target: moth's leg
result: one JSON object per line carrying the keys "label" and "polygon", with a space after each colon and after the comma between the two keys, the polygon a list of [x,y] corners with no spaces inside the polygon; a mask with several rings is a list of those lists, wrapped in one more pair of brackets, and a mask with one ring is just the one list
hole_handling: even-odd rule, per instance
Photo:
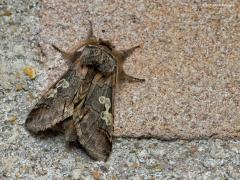
{"label": "moth's leg", "polygon": [[88,44],[96,44],[98,43],[97,38],[94,36],[92,23],[89,19],[89,23],[90,27],[88,31],[87,39],[83,41],[81,41],[74,47],[68,52],[72,53],[75,53],[82,47]]}
{"label": "moth's leg", "polygon": [[120,56],[118,64],[118,80],[122,81],[126,81],[125,80],[129,82],[143,82],[146,80],[138,78],[131,76],[127,74],[126,73],[123,69],[123,64],[124,62],[127,58],[128,57],[138,48],[140,48],[140,45],[136,46],[135,46],[131,48],[124,50],[122,50],[118,52]]}
{"label": "moth's leg", "polygon": [[128,57],[138,48],[140,48],[140,45],[136,46],[135,46],[131,48],[123,50],[120,50],[119,52],[122,57],[123,61],[124,60]]}
{"label": "moth's leg", "polygon": [[90,27],[88,33],[87,39],[83,41],[81,41],[74,46],[74,47],[67,51],[67,52],[62,50],[56,46],[54,45],[52,45],[54,49],[61,53],[65,60],[66,59],[70,59],[74,57],[76,56],[74,55],[78,55],[77,54],[79,50],[79,49],[88,44],[97,44],[97,42],[98,42],[96,37],[94,36],[93,31],[92,23],[93,22],[89,21]]}
{"label": "moth's leg", "polygon": [[56,46],[54,45],[51,46],[56,50],[61,53],[64,58],[65,59],[67,59],[71,58],[73,54],[69,52],[67,52],[63,50],[62,50]]}
{"label": "moth's leg", "polygon": [[142,79],[131,76],[127,74],[123,71],[119,74],[119,80],[123,81],[134,82],[144,82],[145,80],[146,79]]}

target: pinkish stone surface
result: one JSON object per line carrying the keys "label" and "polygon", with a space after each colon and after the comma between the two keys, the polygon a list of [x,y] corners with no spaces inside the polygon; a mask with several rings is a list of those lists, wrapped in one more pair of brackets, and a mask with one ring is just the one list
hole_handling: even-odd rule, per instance
{"label": "pinkish stone surface", "polygon": [[146,79],[145,83],[121,84],[116,95],[115,112],[115,136],[144,137],[158,137],[164,139],[174,139],[178,138],[187,139],[215,137],[227,138],[240,137],[240,33],[239,18],[240,6],[236,2],[209,4],[205,3],[188,1],[184,3],[164,1],[119,1],[109,0],[83,1],[73,0],[69,1],[61,0],[43,0],[43,6],[40,14],[42,26],[41,37],[41,45],[46,56],[45,64],[48,75],[48,84],[56,79],[66,68],[59,54],[50,48],[50,44],[54,44],[63,49],[69,49],[86,37],[86,33],[89,26],[88,20],[93,21],[94,32],[97,37],[110,40],[120,49],[142,44],[142,48],[136,51],[125,64],[125,69],[128,73],[137,77]]}

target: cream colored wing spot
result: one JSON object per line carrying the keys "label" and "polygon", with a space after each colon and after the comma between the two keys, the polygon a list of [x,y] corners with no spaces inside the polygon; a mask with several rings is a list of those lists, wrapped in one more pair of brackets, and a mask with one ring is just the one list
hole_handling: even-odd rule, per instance
{"label": "cream colored wing spot", "polygon": [[113,123],[113,116],[109,111],[111,107],[111,103],[110,99],[105,97],[106,96],[100,96],[99,98],[99,102],[105,106],[105,111],[102,111],[100,116],[102,120],[103,119],[104,120],[107,126],[111,126]]}
{"label": "cream colored wing spot", "polygon": [[101,104],[105,104],[105,101],[106,97],[105,96],[101,96],[99,97],[99,101]]}
{"label": "cream colored wing spot", "polygon": [[47,95],[47,98],[53,98],[57,93],[57,89],[50,89]]}
{"label": "cream colored wing spot", "polygon": [[70,86],[68,81],[65,79],[60,80],[56,85],[55,88],[51,89],[50,90],[47,95],[47,98],[52,98],[57,94],[58,90],[58,88],[62,87],[63,88],[68,88]]}
{"label": "cream colored wing spot", "polygon": [[56,87],[57,89],[61,87],[64,88],[68,88],[69,86],[69,82],[65,79],[63,79],[59,81],[56,85]]}

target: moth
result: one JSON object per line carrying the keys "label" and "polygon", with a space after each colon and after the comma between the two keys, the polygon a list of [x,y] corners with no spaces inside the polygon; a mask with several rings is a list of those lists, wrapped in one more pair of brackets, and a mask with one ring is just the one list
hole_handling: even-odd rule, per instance
{"label": "moth", "polygon": [[67,142],[77,142],[83,147],[89,156],[96,160],[101,160],[106,161],[111,153],[112,147],[114,124],[114,97],[116,90],[117,84],[127,80],[130,82],[141,82],[145,80],[127,75],[123,69],[123,64],[127,57],[131,55],[138,46],[133,47],[125,50],[116,50],[114,46],[108,41],[98,39],[93,35],[92,22],[86,40],[81,42],[70,51],[66,52],[53,45],[54,49],[61,53],[68,63],[68,69],[50,88],[41,98],[29,114],[26,120],[25,125],[28,130],[34,133],[42,132],[53,129],[64,133]]}

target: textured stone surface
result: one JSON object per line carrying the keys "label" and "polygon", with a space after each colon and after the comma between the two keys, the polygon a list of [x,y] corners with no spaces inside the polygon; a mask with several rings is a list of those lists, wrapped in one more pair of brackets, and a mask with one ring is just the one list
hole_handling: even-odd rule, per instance
{"label": "textured stone surface", "polygon": [[[111,40],[119,49],[133,46],[137,44],[142,44],[142,49],[137,50],[127,62],[125,68],[127,72],[141,78],[145,78],[147,83],[139,84],[124,84],[119,87],[115,105],[115,136],[152,136],[164,139],[174,139],[179,138],[188,139],[212,137],[240,137],[240,95],[240,77],[239,24],[239,4],[234,1],[222,3],[209,4],[198,1],[171,2],[167,1],[80,1],[74,0],[70,2],[63,0],[44,0],[41,15],[41,21],[42,29],[41,34],[42,46],[50,62],[55,61],[57,66],[62,61],[58,54],[50,48],[49,44],[54,44],[64,49],[70,48],[86,37],[86,32],[89,27],[87,19],[94,23],[94,32],[97,37]],[[64,66],[60,65],[48,74],[48,80],[54,80],[55,75],[60,75]]]}
{"label": "textured stone surface", "polygon": [[66,151],[66,147],[63,146],[64,142],[64,137],[47,139],[35,139],[31,138],[27,139],[21,136],[21,143],[16,142],[6,146],[10,149],[9,154],[5,153],[5,157],[1,157],[0,166],[0,178],[13,179],[17,178],[22,179],[92,179],[96,178],[105,179],[125,179],[129,178],[146,179],[154,178],[155,179],[240,179],[240,145],[239,141],[228,141],[216,140],[206,141],[207,140],[187,142],[185,141],[167,142],[162,142],[158,140],[151,139],[147,140],[119,139],[116,140],[113,147],[113,152],[110,158],[106,163],[102,162],[95,162],[91,160],[81,151],[74,149]]}
{"label": "textured stone surface", "polygon": [[[38,44],[39,41],[40,23],[38,16],[39,9],[42,5],[40,0],[0,0],[0,7],[0,106],[0,179],[101,179],[119,179],[136,178],[148,179],[152,178],[159,179],[240,179],[240,141],[230,140],[226,141],[222,140],[212,140],[184,141],[180,140],[169,142],[165,142],[154,139],[143,140],[131,139],[114,139],[113,152],[107,163],[93,161],[83,152],[79,149],[73,148],[68,148],[62,135],[49,137],[41,136],[36,137],[29,134],[23,127],[27,114],[39,96],[49,85],[63,70],[64,65],[59,65],[60,60],[60,56],[52,57],[52,59],[58,59],[52,61],[43,56]],[[37,72],[35,77],[31,75],[32,69]],[[25,74],[24,69],[28,68],[30,73]],[[63,43],[62,47],[68,46]],[[66,40],[65,42],[71,44]]]}

